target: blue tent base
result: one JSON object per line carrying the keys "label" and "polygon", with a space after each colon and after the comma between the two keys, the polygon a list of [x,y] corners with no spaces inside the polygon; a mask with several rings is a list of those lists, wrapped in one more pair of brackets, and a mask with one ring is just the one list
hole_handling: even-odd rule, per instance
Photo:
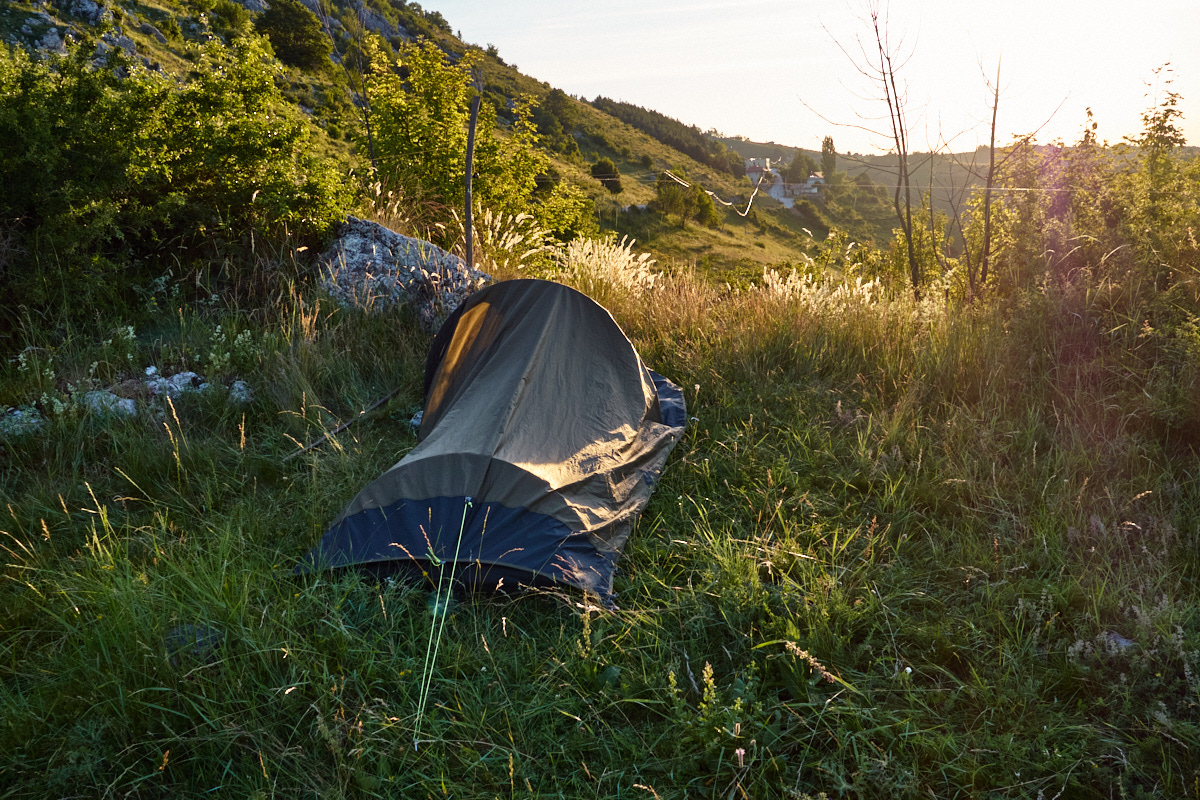
{"label": "blue tent base", "polygon": [[356,568],[380,582],[391,579],[400,580],[419,588],[432,591],[448,585],[454,592],[463,591],[512,594],[528,589],[544,589],[562,586],[550,577],[503,565],[487,565],[479,563],[459,564],[454,570],[453,582],[451,579],[451,565],[445,563],[440,567],[421,561],[387,561],[358,565]]}
{"label": "blue tent base", "polygon": [[445,497],[419,501],[405,500],[384,508],[368,509],[341,519],[296,569],[296,573],[358,565],[377,575],[406,574],[436,586],[441,572],[448,581],[453,570],[455,583],[476,588],[502,589],[563,584],[591,592],[606,600],[611,596],[616,557],[597,550],[594,540],[545,515],[463,497]]}

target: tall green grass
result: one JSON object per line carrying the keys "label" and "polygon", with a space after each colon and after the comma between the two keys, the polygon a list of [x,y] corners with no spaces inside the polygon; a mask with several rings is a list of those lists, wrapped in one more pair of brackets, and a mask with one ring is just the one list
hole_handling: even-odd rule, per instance
{"label": "tall green grass", "polygon": [[[451,609],[419,735],[415,716],[431,616],[424,591],[347,572],[295,578],[290,570],[359,487],[400,458],[415,441],[406,422],[418,405],[426,339],[411,318],[338,310],[310,286],[285,288],[266,309],[182,312],[108,344],[26,330],[28,367],[0,366],[7,405],[60,398],[43,434],[0,440],[0,542],[5,554],[0,604],[0,796],[557,797],[1180,797],[1198,794],[1200,624],[1195,609],[1198,492],[1185,406],[1162,379],[1187,367],[1182,351],[1147,347],[1136,309],[1108,290],[1043,287],[1006,306],[962,307],[832,284],[733,290],[685,268],[659,272],[650,287],[619,273],[645,266],[631,249],[612,242],[583,256],[540,260],[536,269],[583,286],[612,311],[650,365],[684,386],[692,420],[619,566],[615,612],[567,590],[463,597]],[[221,391],[120,420],[82,412],[66,384],[109,384],[132,376],[153,362],[250,380],[256,396],[249,408],[229,404]],[[301,456],[284,459],[399,385],[402,392],[372,416]]]}

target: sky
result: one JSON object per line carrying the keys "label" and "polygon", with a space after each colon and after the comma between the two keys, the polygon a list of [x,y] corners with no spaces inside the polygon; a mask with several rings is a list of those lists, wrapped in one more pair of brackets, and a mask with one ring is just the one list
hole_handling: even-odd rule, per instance
{"label": "sky", "polygon": [[[859,42],[875,46],[860,0],[450,0],[424,0],[423,8],[440,12],[467,43],[495,46],[505,61],[553,87],[590,100],[599,95],[649,108],[706,131],[815,150],[831,135],[839,153],[883,153],[893,148],[887,137],[870,132],[884,129],[879,89],[860,74],[848,53],[861,62]],[[891,49],[904,59],[896,73],[905,93],[911,151],[928,151],[949,142],[951,151],[966,152],[988,141],[991,98],[988,82],[999,76],[998,144],[1037,131],[1037,141],[1078,142],[1091,107],[1100,139],[1114,144],[1141,131],[1141,116],[1166,90],[1180,93],[1181,126],[1189,144],[1200,145],[1200,0],[901,0],[883,4]]]}

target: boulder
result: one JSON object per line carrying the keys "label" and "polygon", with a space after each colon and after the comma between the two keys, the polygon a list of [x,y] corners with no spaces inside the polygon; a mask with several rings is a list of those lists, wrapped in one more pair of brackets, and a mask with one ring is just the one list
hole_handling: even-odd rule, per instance
{"label": "boulder", "polygon": [[169,377],[158,376],[156,368],[152,367],[146,370],[147,378],[145,384],[151,396],[157,397],[163,395],[173,399],[179,398],[183,393],[191,391],[204,391],[210,385],[194,372],[184,371]]}
{"label": "boulder", "polygon": [[227,402],[232,405],[249,405],[253,400],[253,394],[248,384],[244,381],[239,379],[232,382],[229,388]]}
{"label": "boulder", "polygon": [[93,25],[97,25],[112,18],[112,13],[105,3],[94,0],[57,0],[56,5],[63,11]]}
{"label": "boulder", "polygon": [[463,260],[426,241],[398,234],[377,223],[348,216],[333,244],[318,260],[323,287],[344,307],[384,310],[401,305],[410,305],[423,327],[432,332],[436,330],[451,312],[474,291],[492,280],[491,276],[466,265]]}
{"label": "boulder", "polygon": [[359,19],[364,27],[387,38],[399,35],[406,39],[410,39],[406,31],[394,25],[383,15],[367,6],[361,0],[354,6]]}
{"label": "boulder", "polygon": [[160,44],[166,44],[167,40],[164,34],[157,28],[148,22],[143,22],[140,26],[139,30],[144,34],[151,36]]}
{"label": "boulder", "polygon": [[45,419],[36,409],[30,406],[26,406],[15,409],[5,409],[0,418],[0,437],[13,437],[38,432],[45,426]]}
{"label": "boulder", "polygon": [[130,417],[136,416],[136,408],[134,400],[120,397],[110,392],[102,390],[94,390],[86,393],[83,398],[83,404],[89,411],[101,415],[121,416]]}
{"label": "boulder", "polygon": [[130,37],[122,33],[118,29],[107,31],[101,38],[101,42],[111,47],[117,47],[123,50],[131,57],[136,56],[137,45]]}
{"label": "boulder", "polygon": [[43,52],[49,52],[66,53],[64,41],[57,28],[51,27],[44,34],[36,43],[37,49]]}

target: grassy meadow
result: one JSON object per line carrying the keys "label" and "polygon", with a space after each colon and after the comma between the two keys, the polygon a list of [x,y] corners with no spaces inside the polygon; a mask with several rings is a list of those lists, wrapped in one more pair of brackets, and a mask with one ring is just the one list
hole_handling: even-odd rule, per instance
{"label": "grassy meadow", "polygon": [[[817,226],[766,202],[711,229],[666,203],[656,173],[670,168],[730,199],[750,188],[474,49],[368,36],[358,10],[338,1],[339,34],[295,3],[293,25],[368,59],[364,71],[280,63],[266,25],[231,0],[123,5],[122,23],[171,74],[158,74],[118,47],[99,65],[91,39],[55,57],[0,50],[0,798],[589,798],[653,800],[793,798],[1200,798],[1200,485],[1200,161],[1183,150],[1178,94],[1156,100],[1129,146],[1011,144],[989,202],[976,192],[951,222],[926,208],[909,244],[860,236],[888,212],[874,186],[833,179]],[[691,421],[618,565],[615,610],[570,590],[460,596],[441,606],[423,589],[350,571],[294,576],[293,569],[357,490],[413,448],[429,337],[409,311],[343,310],[319,287],[313,260],[348,211],[460,251],[473,66],[487,66],[474,164],[479,266],[499,277],[543,276],[575,285],[609,309],[650,366],[684,387]],[[443,44],[450,24],[410,3],[370,4]],[[191,370],[210,388],[155,400],[143,385],[150,367],[165,377]],[[630,185],[610,198],[590,169],[610,156]],[[133,412],[92,408],[89,392],[118,389]],[[0,30],[12,34],[42,12],[18,2]],[[540,116],[518,96],[530,89],[558,115]],[[371,97],[374,134],[358,128],[361,97]],[[141,21],[170,33],[156,46]]]}
{"label": "grassy meadow", "polygon": [[[532,591],[511,597],[460,596],[450,610],[436,664],[425,662],[433,616],[426,591],[345,572],[295,578],[290,570],[354,493],[416,443],[407,420],[418,407],[426,336],[407,315],[342,311],[306,282],[286,283],[258,309],[165,307],[152,324],[102,340],[29,326],[22,357],[0,366],[7,405],[42,396],[51,413],[42,432],[0,439],[0,543],[5,551],[0,620],[0,797],[797,797],[1185,797],[1199,790],[1200,623],[1196,610],[1198,494],[1192,441],[1157,430],[1151,375],[1164,364],[1139,359],[1138,310],[1109,295],[1044,286],[1011,305],[961,305],[864,284],[779,279],[738,292],[685,268],[659,274],[652,286],[629,280],[646,266],[617,246],[555,272],[608,306],[650,365],[684,386],[692,421],[619,565],[616,611],[569,591]],[[231,403],[222,388],[157,406],[141,399],[131,419],[83,411],[78,393],[143,371],[193,368],[218,386],[242,377],[255,393],[249,406]],[[367,419],[299,457],[286,458],[398,385],[400,393]],[[432,681],[427,712],[415,717],[422,680]]]}

